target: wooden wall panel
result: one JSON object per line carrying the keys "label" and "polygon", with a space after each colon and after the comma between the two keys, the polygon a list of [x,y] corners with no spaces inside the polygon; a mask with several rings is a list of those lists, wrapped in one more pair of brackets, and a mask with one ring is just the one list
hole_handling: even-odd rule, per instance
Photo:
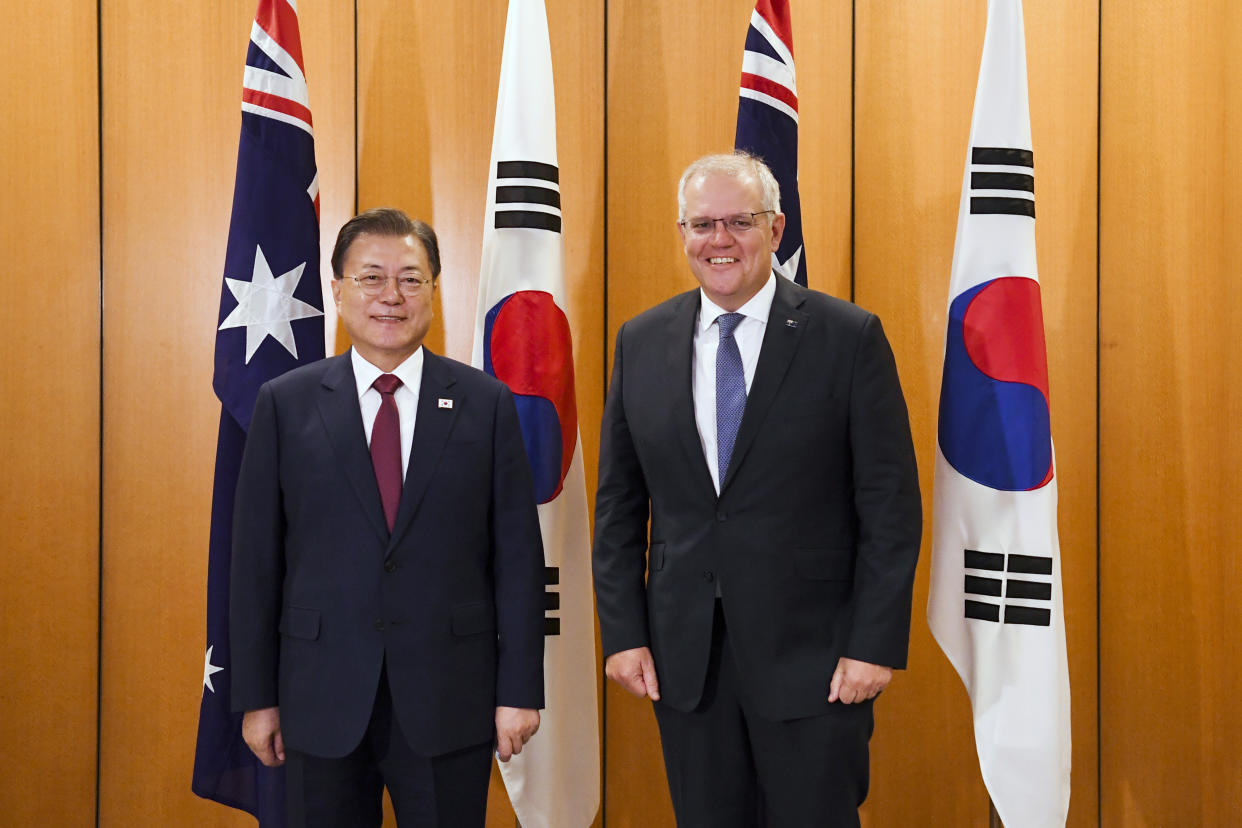
{"label": "wooden wall panel", "polygon": [[[488,174],[507,4],[479,0],[451,4],[386,0],[359,0],[358,122],[359,210],[381,205],[395,205],[435,226],[440,242],[443,268],[437,321],[428,338],[428,347],[469,363],[472,349]],[[558,123],[558,149],[569,299],[568,317],[573,331],[577,396],[588,488],[593,493],[603,389],[604,216],[603,185],[603,7],[566,0],[547,0]],[[514,818],[498,773],[494,775],[489,808],[489,827],[513,826]]]}
{"label": "wooden wall panel", "polygon": [[[189,790],[202,680],[208,528],[219,403],[212,392],[213,348],[238,146],[242,70],[256,3],[244,0],[201,6],[162,5],[131,0],[111,0],[103,6],[104,214],[104,535],[101,825],[253,825],[245,814],[195,797]],[[302,4],[301,27],[318,142],[322,210],[325,218],[349,215],[353,198],[353,10],[336,4]]]}
{"label": "wooden wall panel", "polygon": [[[986,3],[975,3],[859,3],[857,23],[855,301],[880,314],[897,357],[910,410],[924,496],[925,536],[916,586],[909,670],[898,676],[877,709],[877,729],[873,743],[872,798],[864,810],[867,825],[986,825],[987,795],[979,775],[968,699],[960,680],[930,634],[925,619],[930,552],[935,434],[945,330],[945,311],[964,163],[986,18]],[[1096,823],[1095,390],[1096,5],[1061,0],[1026,6],[1028,67],[1039,202],[1038,250],[1053,399],[1053,434],[1057,449],[1061,540],[1071,677],[1075,764],[1070,825]]]}
{"label": "wooden wall panel", "polygon": [[4,460],[0,523],[4,528],[0,557],[0,753],[5,759],[0,781],[0,821],[16,825],[85,825],[94,819],[98,617],[99,321],[99,213],[96,3],[76,0],[59,5],[7,5],[0,45],[0,248],[4,249],[8,289],[0,304],[0,444]]}
{"label": "wooden wall panel", "polygon": [[1231,0],[1207,0],[1186,6],[1165,3],[1105,4],[1102,24],[1101,327],[1101,789],[1104,826],[1236,825],[1242,793],[1242,722],[1236,696],[1242,681],[1242,648],[1239,644],[1242,512],[1242,439],[1240,433],[1242,361],[1235,346],[1242,319],[1237,263],[1242,260],[1242,212],[1237,197],[1242,175],[1234,159],[1242,132],[1242,10]]}
{"label": "wooden wall panel", "polygon": [[[676,185],[686,164],[704,154],[733,148],[742,48],[754,2],[735,0],[690,14],[685,7],[648,0],[609,0],[608,9],[607,351],[610,359],[617,329],[624,321],[664,299],[695,286],[676,232]],[[804,236],[810,286],[845,297],[849,292],[851,2],[797,3],[792,10],[800,113],[800,192],[804,215]],[[608,828],[673,825],[656,726],[649,702],[637,700],[609,682],[605,727],[606,811]]]}
{"label": "wooden wall panel", "polygon": [[911,418],[924,502],[924,538],[915,589],[908,670],[898,674],[876,708],[876,731],[872,741],[873,783],[866,811],[869,825],[906,824],[983,825],[988,803],[974,754],[969,701],[957,676],[932,639],[925,620],[936,416],[943,354],[945,310],[964,159],[985,23],[983,3],[953,4],[946,2],[892,4],[871,2],[858,5],[856,71],[856,161],[855,300],[880,315],[896,355]]}

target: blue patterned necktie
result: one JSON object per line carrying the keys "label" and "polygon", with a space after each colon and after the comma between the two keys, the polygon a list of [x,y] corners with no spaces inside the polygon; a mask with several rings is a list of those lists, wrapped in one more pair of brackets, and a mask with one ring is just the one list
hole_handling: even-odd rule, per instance
{"label": "blue patterned necktie", "polygon": [[740,351],[734,337],[735,329],[745,317],[738,313],[726,313],[717,317],[716,322],[719,329],[719,341],[716,358],[716,407],[718,474],[718,482],[723,483],[727,473],[737,434],[742,418],[746,400],[746,391],[744,374]]}

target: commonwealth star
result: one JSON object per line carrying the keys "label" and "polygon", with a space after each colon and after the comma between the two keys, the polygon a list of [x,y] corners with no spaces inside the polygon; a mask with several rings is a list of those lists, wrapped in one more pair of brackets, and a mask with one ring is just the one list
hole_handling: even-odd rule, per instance
{"label": "commonwealth star", "polygon": [[297,349],[291,325],[293,320],[323,315],[321,310],[292,296],[303,274],[305,262],[278,276],[274,276],[260,246],[257,245],[252,280],[246,281],[226,277],[225,281],[239,304],[219,326],[220,330],[244,326],[246,330],[246,350],[245,361],[247,365],[265,338],[270,336],[285,348],[292,356],[297,357]]}

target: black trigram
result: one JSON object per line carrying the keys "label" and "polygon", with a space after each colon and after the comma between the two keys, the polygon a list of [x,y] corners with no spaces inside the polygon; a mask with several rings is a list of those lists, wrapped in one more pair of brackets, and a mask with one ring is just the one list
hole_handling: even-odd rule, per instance
{"label": "black trigram", "polygon": [[966,570],[1008,572],[1007,578],[965,574],[965,594],[1046,603],[1048,607],[965,599],[965,618],[1000,623],[1002,607],[1004,611],[1003,623],[1037,626],[1050,626],[1051,618],[1052,582],[1012,576],[1052,576],[1053,562],[1051,557],[993,553],[967,549],[963,551]]}
{"label": "black trigram", "polygon": [[559,586],[559,567],[544,567],[545,577],[545,621],[544,628],[545,636],[560,635],[560,618],[547,614],[560,609],[560,593],[552,587]]}
{"label": "black trigram", "polygon": [[558,168],[554,165],[530,161],[502,161],[497,163],[494,228],[530,228],[547,230],[559,233],[562,226]]}
{"label": "black trigram", "polygon": [[970,190],[970,214],[1005,214],[1035,217],[1033,170],[1033,154],[1031,150],[1006,148],[973,147],[971,154]]}

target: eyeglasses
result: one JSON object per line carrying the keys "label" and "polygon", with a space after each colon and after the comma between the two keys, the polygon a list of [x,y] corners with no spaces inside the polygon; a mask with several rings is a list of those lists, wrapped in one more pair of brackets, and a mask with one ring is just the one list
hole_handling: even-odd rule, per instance
{"label": "eyeglasses", "polygon": [[390,278],[395,278],[398,291],[405,296],[411,296],[420,295],[433,281],[415,276],[406,276],[390,277],[375,273],[365,273],[360,275],[344,277],[353,281],[365,295],[374,296],[381,294],[388,284]]}
{"label": "eyeglasses", "polygon": [[714,233],[716,222],[723,222],[725,230],[732,234],[738,234],[745,233],[755,228],[759,216],[776,212],[773,210],[764,210],[759,212],[741,213],[720,218],[700,217],[694,217],[678,222],[684,229],[696,236],[706,236]]}

